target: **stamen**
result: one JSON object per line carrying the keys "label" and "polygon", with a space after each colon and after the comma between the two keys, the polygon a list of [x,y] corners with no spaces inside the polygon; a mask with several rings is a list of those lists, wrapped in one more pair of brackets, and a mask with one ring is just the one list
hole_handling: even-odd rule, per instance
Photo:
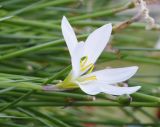
{"label": "stamen", "polygon": [[92,65],[88,71],[87,74],[91,73],[93,70],[94,69],[94,65],[92,63]]}
{"label": "stamen", "polygon": [[90,76],[88,77],[80,77],[76,80],[79,82],[86,82],[90,81],[97,80],[97,77],[95,76]]}
{"label": "stamen", "polygon": [[80,65],[80,70],[83,72],[87,70],[88,68],[89,70],[88,69],[87,74],[92,72],[94,68],[94,65],[92,63],[87,65],[86,64],[88,60],[88,57],[87,56],[83,56],[85,57],[81,58]]}
{"label": "stamen", "polygon": [[87,55],[86,57],[83,57],[82,60],[81,58],[80,65],[82,69],[85,65],[88,59]]}
{"label": "stamen", "polygon": [[89,76],[91,77],[87,77],[83,80],[87,81],[90,80],[97,80],[96,76]]}
{"label": "stamen", "polygon": [[87,69],[92,67],[93,65],[94,64],[89,64],[83,67],[81,67],[81,71],[83,71],[87,70]]}

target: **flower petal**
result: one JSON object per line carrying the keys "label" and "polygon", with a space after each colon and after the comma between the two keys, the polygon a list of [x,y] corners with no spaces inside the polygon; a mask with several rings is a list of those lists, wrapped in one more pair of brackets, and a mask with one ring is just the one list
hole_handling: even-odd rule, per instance
{"label": "flower petal", "polygon": [[131,94],[135,92],[141,88],[141,86],[129,87],[120,87],[106,84],[105,82],[93,81],[91,81],[87,83],[82,83],[82,84],[80,83],[78,84],[81,89],[81,90],[90,95],[95,95],[102,92],[105,93],[113,95],[120,95],[127,94]]}
{"label": "flower petal", "polygon": [[71,57],[72,69],[72,73],[74,77],[78,77],[79,76],[81,72],[80,71],[80,61],[83,56],[84,46],[84,42],[81,42],[77,43],[77,44],[75,48]]}
{"label": "flower petal", "polygon": [[62,33],[68,48],[71,56],[72,56],[74,49],[75,48],[77,43],[78,43],[75,33],[70,24],[65,16],[63,16],[61,25]]}
{"label": "flower petal", "polygon": [[113,95],[120,95],[127,94],[131,94],[137,91],[141,88],[141,86],[129,87],[121,87],[110,85],[104,85],[106,84],[102,85],[101,83],[101,92],[102,92]]}
{"label": "flower petal", "polygon": [[93,63],[93,64],[95,63],[97,59],[100,55],[104,49],[109,40],[111,33],[112,29],[112,25],[111,24],[107,24],[97,29],[93,32],[90,34],[85,43],[85,50],[84,52],[85,56],[88,56],[88,59],[89,63]]}
{"label": "flower petal", "polygon": [[85,75],[85,77],[94,76],[96,76],[97,80],[103,82],[105,82],[107,84],[114,84],[128,80],[130,78],[137,72],[138,68],[137,66],[133,66],[131,67],[118,68],[110,69],[106,69],[98,71]]}
{"label": "flower petal", "polygon": [[79,86],[81,90],[85,92],[87,94],[91,95],[95,95],[101,92],[101,89],[98,83],[96,82],[90,82],[86,83],[82,84],[84,83],[80,84],[82,83],[78,83]]}

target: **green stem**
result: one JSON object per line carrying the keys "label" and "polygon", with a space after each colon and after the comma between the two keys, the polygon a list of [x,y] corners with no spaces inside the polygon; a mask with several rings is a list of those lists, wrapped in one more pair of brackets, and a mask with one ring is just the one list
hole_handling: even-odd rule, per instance
{"label": "green stem", "polygon": [[[62,44],[64,41],[64,39],[59,39],[59,40],[47,42],[43,44],[41,44],[27,48],[17,51],[10,53],[0,56],[0,61],[6,59],[12,58],[23,55],[24,54],[31,52],[40,50],[46,48],[50,48],[48,47],[59,45],[57,44]],[[86,35],[82,35],[78,36],[78,39],[81,39],[88,36],[88,34],[84,34]]]}
{"label": "green stem", "polygon": [[30,108],[29,110],[36,115],[39,116],[43,117],[52,122],[56,124],[57,125],[64,127],[71,127],[71,126],[65,123],[59,119],[57,119],[57,118],[52,116],[52,117],[48,115],[41,112],[36,111],[38,110],[32,109]]}
{"label": "green stem", "polygon": [[[56,6],[69,3],[71,2],[75,2],[77,0],[55,0],[53,1],[45,2],[45,3],[42,1],[34,3],[22,9],[19,9],[19,10],[12,13],[12,15],[14,15],[17,14],[15,15],[22,13],[22,12],[33,11],[44,8],[50,6]],[[44,3],[41,3],[42,2]]]}
{"label": "green stem", "polygon": [[28,26],[41,28],[46,29],[53,29],[51,30],[55,29],[59,29],[60,31],[60,27],[58,25],[54,24],[45,23],[38,21],[30,20],[19,18],[13,18],[9,20],[4,20],[3,22],[15,24]]}
{"label": "green stem", "polygon": [[[71,23],[79,26],[92,26],[99,27],[105,24],[110,23],[109,21],[98,21],[94,20],[90,21],[80,20],[81,21],[75,20],[77,21],[74,21]],[[131,23],[133,24],[129,25],[129,28],[136,29],[145,29],[146,25],[145,23],[141,23],[135,22],[136,23]],[[121,22],[117,22],[115,21],[111,23],[114,25],[118,24]],[[157,29],[153,29],[151,30],[155,30]]]}
{"label": "green stem", "polygon": [[[69,21],[75,21],[84,19],[89,18],[93,18],[97,17],[95,18],[99,17],[113,15],[118,12],[120,12],[130,8],[133,8],[134,6],[135,5],[131,2],[129,3],[128,3],[125,5],[121,7],[109,10],[107,10],[96,12],[91,13],[82,15],[80,16],[76,16],[72,18],[69,18]],[[55,21],[55,23],[59,23],[61,21]]]}
{"label": "green stem", "polygon": [[13,82],[1,81],[0,86],[0,88],[16,87],[18,89],[34,90],[42,90],[42,86],[41,85],[33,84],[35,83],[21,82]]}
{"label": "green stem", "polygon": [[160,104],[160,98],[158,97],[153,96],[141,93],[133,93],[131,96],[136,99],[138,99],[138,100],[143,102],[146,101],[152,102],[156,102]]}
{"label": "green stem", "polygon": [[22,96],[10,103],[0,109],[0,113],[1,112],[11,107],[12,107],[25,98],[32,94],[33,91],[32,90],[28,92]]}
{"label": "green stem", "polygon": [[[59,101],[63,101],[68,98],[68,99],[72,98],[74,101],[74,99],[78,100],[82,100],[91,101],[93,100],[93,96],[87,95],[78,94],[74,93],[66,92],[51,92],[39,91],[35,91],[31,96],[31,97],[36,98],[42,100],[50,100],[54,101],[52,100],[58,101],[58,98],[59,100]],[[26,90],[19,90],[19,92],[15,92],[15,91],[3,93],[4,96],[7,95],[18,97],[18,96],[22,96]],[[59,99],[60,97],[62,100]],[[2,97],[2,94],[1,95]]]}
{"label": "green stem", "polygon": [[53,96],[57,97],[61,97],[72,98],[85,100],[92,101],[93,100],[93,96],[87,95],[78,94],[74,93],[64,92],[48,92],[36,91],[36,94],[39,95]]}
{"label": "green stem", "polygon": [[65,118],[64,121],[71,123],[74,122],[78,123],[76,122],[85,123],[93,123],[99,125],[116,125],[120,126],[129,125],[137,125],[148,126],[152,126],[159,125],[160,123],[144,123],[130,122],[132,123],[128,122],[124,121],[125,120],[110,119],[107,118],[106,120],[98,120],[84,119],[79,119],[71,118],[73,119],[69,118]]}
{"label": "green stem", "polygon": [[22,55],[26,53],[35,51],[45,48],[52,46],[54,46],[63,42],[62,38],[61,40],[59,40],[53,41],[38,45],[28,48],[23,49],[18,51],[14,51],[16,52],[5,54],[7,55],[0,56],[0,60],[8,59],[11,58]]}
{"label": "green stem", "polygon": [[149,52],[153,51],[152,52],[158,51],[159,53],[160,49],[150,48],[135,48],[121,47],[112,47],[121,51],[143,51],[141,52],[146,51],[151,51]]}
{"label": "green stem", "polygon": [[104,59],[105,59],[109,60],[107,59],[117,60],[117,59],[129,61],[142,62],[144,63],[157,64],[159,65],[160,64],[160,60],[154,58],[143,56],[133,55],[129,55],[125,53],[116,54],[105,52],[103,52],[101,57]]}
{"label": "green stem", "polygon": [[139,119],[137,119],[137,118],[133,113],[132,111],[128,110],[125,108],[121,108],[121,109],[128,117],[132,118],[134,122],[140,123]]}
{"label": "green stem", "polygon": [[[68,103],[64,103],[48,102],[20,102],[17,104],[13,106],[16,107],[26,107],[31,106],[29,107],[46,106],[101,106],[99,107],[103,106],[106,107],[110,106],[108,107],[113,106],[111,107],[115,106],[114,107],[120,106],[124,107],[124,106],[116,102],[99,101],[90,102],[82,101],[76,101],[78,102]],[[150,103],[146,102],[133,102],[128,106],[133,107],[159,107],[160,105],[160,103],[154,102]],[[8,104],[10,103],[1,103],[0,106],[3,106]]]}
{"label": "green stem", "polygon": [[158,119],[157,121],[156,117],[153,116],[144,109],[140,108],[138,110],[143,113],[143,114],[149,118],[154,122],[158,123]]}
{"label": "green stem", "polygon": [[50,83],[62,75],[70,70],[71,70],[71,65],[69,65],[69,66],[57,73],[44,82],[43,84],[49,84]]}
{"label": "green stem", "polygon": [[[25,89],[38,90],[41,94],[47,94],[47,93],[41,92],[40,91],[44,90],[43,89],[41,85],[31,83],[25,82],[7,82],[1,81],[0,87],[3,88],[11,87],[15,87],[19,89]],[[143,101],[156,102],[160,103],[160,98],[153,96],[140,93],[135,93],[131,95],[134,99],[140,100]],[[59,96],[64,96],[68,97],[66,96],[73,97],[71,96],[75,97],[79,97],[82,98],[84,96],[85,99],[87,96],[83,95],[78,96],[80,95],[77,94],[68,93],[62,92],[51,92],[53,93],[48,93],[50,95]]]}

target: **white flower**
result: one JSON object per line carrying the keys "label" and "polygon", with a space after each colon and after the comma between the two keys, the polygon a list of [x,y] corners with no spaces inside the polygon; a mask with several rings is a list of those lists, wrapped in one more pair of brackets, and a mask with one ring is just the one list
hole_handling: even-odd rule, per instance
{"label": "white flower", "polygon": [[97,94],[101,92],[114,95],[130,94],[136,92],[139,88],[140,90],[140,86],[132,87],[120,87],[114,84],[116,84],[122,82],[132,77],[136,72],[138,68],[137,66],[128,67],[122,68],[110,69],[106,69],[98,71],[92,72],[93,68],[94,68],[94,64],[104,49],[108,42],[111,35],[112,28],[112,24],[107,24],[99,28],[89,35],[89,36],[85,42],[78,42],[78,41],[74,32],[66,17],[63,17],[61,26],[62,28],[62,32],[70,53],[72,66],[72,71],[64,81],[58,85],[60,89],[61,88],[71,88],[80,87],[84,92],[88,94],[93,95]]}

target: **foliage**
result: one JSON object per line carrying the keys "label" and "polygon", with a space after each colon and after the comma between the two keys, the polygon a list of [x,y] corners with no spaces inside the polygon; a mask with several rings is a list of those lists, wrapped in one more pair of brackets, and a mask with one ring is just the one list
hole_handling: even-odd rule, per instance
{"label": "foliage", "polygon": [[[158,115],[156,115],[160,106],[160,73],[159,69],[160,65],[160,49],[155,49],[154,46],[158,38],[159,31],[159,27],[153,27],[146,31],[146,23],[135,20],[135,14],[128,11],[135,8],[133,2],[124,0],[117,2],[114,0],[85,0],[26,0],[0,0],[0,21],[1,25],[0,30],[0,126],[7,127],[20,127],[24,126],[29,127],[93,127],[133,125],[150,126],[159,126]],[[135,65],[139,66],[139,71],[134,77],[126,82],[131,86],[142,86],[141,90],[129,96],[113,96],[104,94],[100,94],[94,97],[86,94],[77,89],[66,91],[60,91],[56,92],[43,90],[43,86],[47,84],[54,84],[61,80],[63,80],[70,70],[70,57],[62,36],[60,24],[63,14],[67,17],[75,29],[79,39],[84,40],[90,32],[99,27],[109,22],[113,23],[113,28],[112,39],[110,43],[99,59],[96,68],[130,66]]]}

